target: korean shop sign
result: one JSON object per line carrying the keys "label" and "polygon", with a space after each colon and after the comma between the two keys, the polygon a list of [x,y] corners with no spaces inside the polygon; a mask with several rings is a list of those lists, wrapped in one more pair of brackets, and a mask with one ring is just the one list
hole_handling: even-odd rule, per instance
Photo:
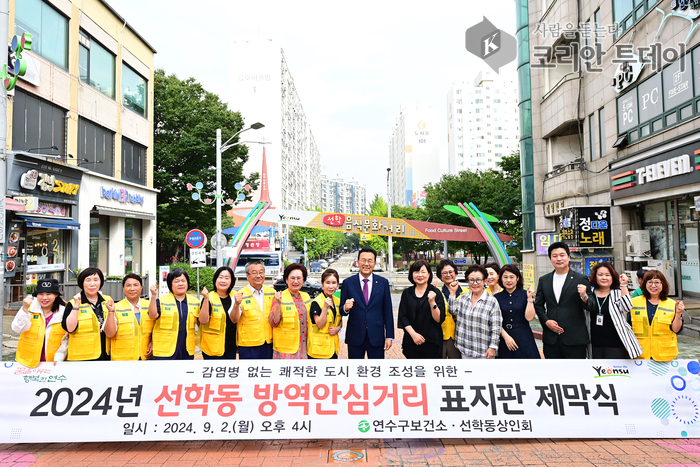
{"label": "korean shop sign", "polygon": [[588,206],[584,207],[574,207],[561,210],[560,225],[560,235],[561,241],[574,248],[612,248],[612,226],[609,206]]}

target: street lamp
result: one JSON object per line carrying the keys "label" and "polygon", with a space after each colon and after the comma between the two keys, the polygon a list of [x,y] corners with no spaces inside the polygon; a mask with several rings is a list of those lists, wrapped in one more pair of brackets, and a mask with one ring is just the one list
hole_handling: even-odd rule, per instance
{"label": "street lamp", "polygon": [[217,268],[221,266],[223,261],[222,250],[222,246],[220,241],[221,233],[221,200],[222,196],[221,191],[221,154],[240,142],[229,144],[233,139],[243,132],[252,129],[256,130],[264,127],[264,124],[257,122],[246,128],[241,129],[237,132],[222,145],[221,142],[221,129],[217,129],[216,134],[216,232],[215,236],[216,240],[216,260]]}
{"label": "street lamp", "polygon": [[[391,275],[393,272],[393,252],[392,237],[391,234],[388,238],[388,270]],[[390,174],[391,168],[387,168],[387,181],[388,217],[391,218],[391,202],[390,179]]]}

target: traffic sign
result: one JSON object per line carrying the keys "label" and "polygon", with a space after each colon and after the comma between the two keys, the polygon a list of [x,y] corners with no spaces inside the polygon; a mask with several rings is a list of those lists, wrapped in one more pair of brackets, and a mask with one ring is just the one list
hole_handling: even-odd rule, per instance
{"label": "traffic sign", "polygon": [[455,265],[466,265],[467,263],[467,259],[465,258],[455,258],[453,261]]}
{"label": "traffic sign", "polygon": [[228,241],[224,234],[219,233],[221,234],[216,235],[216,234],[212,237],[211,242],[213,248],[224,247],[227,245]]}
{"label": "traffic sign", "polygon": [[190,266],[193,268],[201,268],[206,266],[206,250],[203,248],[191,248],[190,251]]}
{"label": "traffic sign", "polygon": [[201,248],[205,247],[207,242],[207,238],[205,234],[200,230],[196,229],[191,229],[186,235],[185,241],[187,245],[191,248]]}

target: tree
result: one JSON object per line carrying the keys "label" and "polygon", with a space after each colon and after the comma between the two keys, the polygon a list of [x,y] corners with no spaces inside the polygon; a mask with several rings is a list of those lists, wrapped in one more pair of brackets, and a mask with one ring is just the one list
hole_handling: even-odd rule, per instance
{"label": "tree", "polygon": [[[501,170],[490,170],[483,172],[473,172],[463,171],[453,175],[443,175],[442,180],[435,184],[431,184],[426,187],[426,209],[431,221],[441,223],[470,227],[474,227],[468,218],[451,213],[442,207],[447,204],[451,205],[474,203],[480,211],[490,214],[499,219],[498,224],[491,224],[495,231],[513,236],[518,246],[522,244],[520,161],[519,152],[515,151],[511,155],[503,157],[499,165]],[[449,247],[451,251],[462,249],[471,253],[480,261],[480,257],[488,255],[486,243],[450,242]],[[520,254],[517,246],[509,246],[509,254]]]}
{"label": "tree", "polygon": [[[384,199],[377,194],[376,194],[370,205],[366,215],[381,217],[387,217],[388,211],[388,205]],[[372,235],[369,241],[364,241],[360,240],[360,247],[366,247],[368,246],[374,249],[377,253],[381,254],[382,251],[388,251],[388,242],[386,237],[378,235]]]}
{"label": "tree", "polygon": [[290,233],[290,240],[295,249],[300,251],[304,251],[304,238],[307,238],[307,248],[308,258],[317,259],[321,258],[324,254],[342,247],[345,240],[345,236],[342,232],[329,230],[303,227],[293,227]]}
{"label": "tree", "polygon": [[[187,184],[203,183],[202,198],[214,200],[216,191],[216,129],[221,128],[223,142],[244,127],[243,119],[239,113],[229,110],[227,104],[221,101],[218,96],[207,91],[195,79],[180,80],[174,75],[166,75],[163,69],[156,69],[154,83],[154,187],[160,191],[157,196],[158,208],[157,236],[164,247],[166,256],[179,256],[185,235],[190,229],[197,228],[206,232],[214,232],[216,215],[214,203],[206,205],[191,198],[192,192],[187,190]],[[248,159],[246,145],[237,145],[222,154],[222,196],[224,200],[236,198],[235,182],[251,185],[251,191],[257,189],[259,176],[256,171],[246,180],[242,173],[243,165]],[[231,208],[224,203],[222,217]]]}

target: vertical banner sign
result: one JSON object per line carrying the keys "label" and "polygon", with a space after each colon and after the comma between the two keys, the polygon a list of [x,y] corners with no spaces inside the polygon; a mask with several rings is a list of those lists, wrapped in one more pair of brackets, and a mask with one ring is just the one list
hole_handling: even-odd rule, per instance
{"label": "vertical banner sign", "polygon": [[561,241],[573,248],[612,248],[612,225],[609,206],[589,206],[585,207],[574,207],[562,209],[560,219],[560,235]]}
{"label": "vertical banner sign", "polygon": [[161,297],[168,294],[169,291],[166,280],[168,275],[170,271],[170,265],[166,266],[159,266],[159,289],[158,296]]}
{"label": "vertical banner sign", "polygon": [[700,438],[700,410],[697,403],[700,363],[692,360],[661,362],[646,360],[531,360],[377,361],[371,363],[355,360],[248,361],[230,360],[225,365],[199,360],[195,361],[42,363],[35,369],[7,361],[0,369],[0,443],[75,442],[77,433],[81,442],[236,439],[485,438]]}
{"label": "vertical banner sign", "polygon": [[523,282],[523,286],[526,291],[530,287],[535,288],[535,282],[534,265],[530,264],[524,263],[522,272]]}

